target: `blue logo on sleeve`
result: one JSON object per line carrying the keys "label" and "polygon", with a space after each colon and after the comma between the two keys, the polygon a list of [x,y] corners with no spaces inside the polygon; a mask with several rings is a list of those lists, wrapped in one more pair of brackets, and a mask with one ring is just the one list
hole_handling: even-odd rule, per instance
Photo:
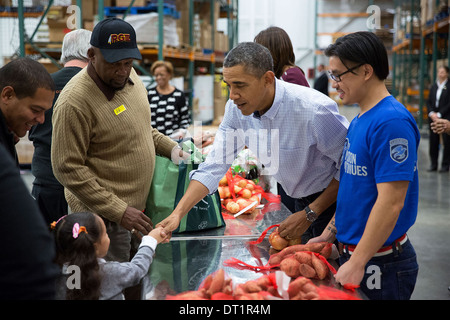
{"label": "blue logo on sleeve", "polygon": [[405,161],[408,157],[408,140],[402,138],[398,138],[396,139],[390,140],[390,155],[391,159],[398,163],[401,163]]}

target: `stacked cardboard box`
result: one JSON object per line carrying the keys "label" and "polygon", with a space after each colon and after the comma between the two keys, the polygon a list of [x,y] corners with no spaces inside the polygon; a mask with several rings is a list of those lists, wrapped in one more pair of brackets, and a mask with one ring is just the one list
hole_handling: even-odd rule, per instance
{"label": "stacked cardboard box", "polygon": [[[194,36],[194,49],[212,49],[213,44],[212,35],[214,30],[214,50],[224,52],[228,51],[228,36],[221,32],[217,31],[217,20],[219,19],[220,9],[220,3],[216,2],[214,4],[214,12],[213,21],[211,21],[211,10],[212,10],[210,2],[194,2],[194,19],[198,20],[199,27],[198,34],[199,39],[195,40],[195,33]],[[185,46],[189,46],[189,1],[181,0],[176,0],[175,2],[177,11],[180,13],[180,17],[177,21],[177,32],[179,35],[179,40],[181,45]]]}
{"label": "stacked cardboard box", "polygon": [[[115,0],[115,5],[111,5],[109,6],[124,7],[128,7],[131,2],[131,0]],[[135,0],[133,6],[136,7],[144,7],[147,5],[148,1],[146,0]],[[97,1],[92,1],[95,2]]]}
{"label": "stacked cardboard box", "polygon": [[215,50],[218,51],[225,52],[229,51],[229,37],[221,31],[216,31],[215,36]]}
{"label": "stacked cardboard box", "polygon": [[49,42],[62,42],[65,34],[71,31],[68,27],[67,20],[68,16],[67,15],[67,7],[61,6],[53,6],[48,10],[47,20],[49,36]]}
{"label": "stacked cardboard box", "polygon": [[[138,14],[127,16],[126,21],[132,25],[136,32],[137,43],[158,43],[159,31],[159,17],[158,13],[154,12]],[[176,21],[173,17],[165,16],[163,20],[163,36],[164,40],[163,42],[165,46],[177,47],[179,46],[179,42],[176,25]]]}
{"label": "stacked cardboard box", "polygon": [[421,0],[420,4],[421,6],[421,21],[422,27],[430,26],[431,23],[440,12],[446,12],[450,6],[450,0],[441,0],[437,3],[436,4],[436,0]]}

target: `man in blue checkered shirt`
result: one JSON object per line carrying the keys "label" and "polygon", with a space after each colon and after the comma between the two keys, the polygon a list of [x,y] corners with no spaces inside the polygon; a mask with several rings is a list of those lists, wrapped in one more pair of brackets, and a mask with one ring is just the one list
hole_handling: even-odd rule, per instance
{"label": "man in blue checkered shirt", "polygon": [[258,44],[250,42],[240,44],[229,52],[224,62],[223,79],[230,91],[230,99],[227,103],[224,118],[217,132],[213,148],[204,163],[191,173],[191,181],[186,193],[170,216],[160,223],[168,231],[176,230],[183,216],[199,201],[206,195],[217,190],[219,181],[224,175],[239,152],[246,146],[255,153],[258,159],[264,166],[263,174],[272,175],[282,186],[288,195],[296,199],[296,212],[282,222],[279,228],[280,235],[288,239],[299,239],[308,228],[308,235],[303,242],[321,233],[335,212],[335,204],[339,182],[340,160],[346,137],[348,125],[347,119],[340,114],[336,103],[328,97],[313,89],[284,82],[275,78],[273,70],[273,61],[269,50]]}

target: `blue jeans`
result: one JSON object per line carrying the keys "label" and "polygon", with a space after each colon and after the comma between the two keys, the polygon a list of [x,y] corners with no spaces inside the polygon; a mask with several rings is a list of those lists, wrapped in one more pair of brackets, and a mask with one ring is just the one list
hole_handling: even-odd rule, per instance
{"label": "blue jeans", "polygon": [[[363,279],[360,284],[360,289],[366,296],[369,300],[409,300],[415,287],[418,271],[418,265],[415,250],[408,239],[401,247],[401,249],[394,247],[393,253],[379,257],[373,257],[367,264],[365,268],[366,272]],[[339,259],[341,265],[351,257],[348,253],[343,253]]]}

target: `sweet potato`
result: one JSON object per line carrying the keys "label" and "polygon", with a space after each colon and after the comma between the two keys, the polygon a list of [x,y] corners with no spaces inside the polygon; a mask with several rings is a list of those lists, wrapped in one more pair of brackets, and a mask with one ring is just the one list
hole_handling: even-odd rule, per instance
{"label": "sweet potato", "polygon": [[319,253],[324,257],[327,259],[331,256],[332,250],[332,245],[334,244],[330,243],[326,243],[323,248]]}
{"label": "sweet potato", "polygon": [[244,289],[244,285],[242,284],[238,284],[235,288],[233,294],[236,297],[238,297],[246,293],[246,291]]}
{"label": "sweet potato", "polygon": [[314,300],[320,298],[318,293],[317,288],[311,280],[304,277],[299,277],[291,282],[288,288],[289,300]]}
{"label": "sweet potato", "polygon": [[211,284],[212,280],[213,279],[212,274],[209,274],[205,279],[202,284],[202,288],[205,288],[203,289],[208,290]]}
{"label": "sweet potato", "polygon": [[242,295],[237,299],[239,300],[264,300],[264,295],[260,293],[262,292],[254,292],[252,293],[246,293]]}
{"label": "sweet potato", "polygon": [[[331,252],[331,248],[332,244],[325,242],[319,242],[321,243],[300,244],[289,246],[285,248],[278,252],[271,254],[269,260],[269,265],[276,265],[280,263],[287,256],[295,253],[301,251],[309,251],[319,253],[323,253],[326,260],[330,256]],[[271,253],[271,251],[268,252]]]}
{"label": "sweet potato", "polygon": [[275,265],[279,265],[283,259],[286,259],[292,256],[293,256],[293,254],[283,255],[274,254],[269,257],[269,262],[268,260],[269,265],[273,266]]}
{"label": "sweet potato", "polygon": [[326,244],[325,242],[320,242],[322,243],[301,244],[290,246],[285,248],[278,253],[282,256],[289,254],[294,254],[295,252],[302,251],[310,251],[319,253],[323,248]]}
{"label": "sweet potato", "polygon": [[299,277],[292,281],[291,281],[288,287],[288,293],[290,298],[291,298],[297,295],[302,289],[302,287],[309,283],[313,284],[311,280],[304,277]]}
{"label": "sweet potato", "polygon": [[302,242],[301,238],[297,238],[299,239],[292,239],[288,240],[288,246],[296,245],[301,244],[301,240]]}
{"label": "sweet potato", "polygon": [[211,300],[234,300],[234,298],[231,294],[227,294],[222,292],[218,292],[214,294],[213,294],[211,298]]}
{"label": "sweet potato", "polygon": [[312,265],[319,279],[322,280],[328,275],[329,271],[328,266],[322,261],[317,257],[315,255],[311,255],[311,259]]}
{"label": "sweet potato", "polygon": [[251,280],[244,283],[243,288],[245,292],[250,293],[258,292],[262,291],[262,288],[253,280]]}
{"label": "sweet potato", "polygon": [[311,292],[317,292],[317,287],[314,283],[310,282],[308,283],[307,283],[302,287],[302,291],[306,293]]}
{"label": "sweet potato", "polygon": [[198,291],[186,291],[188,292],[181,293],[174,296],[168,295],[166,296],[166,300],[206,300],[206,298]]}
{"label": "sweet potato", "polygon": [[299,268],[299,263],[295,258],[294,256],[290,257],[282,260],[280,264],[280,269],[286,273],[289,277],[294,278],[298,277],[300,275]]}
{"label": "sweet potato", "polygon": [[225,279],[223,287],[222,292],[223,293],[230,295],[232,295],[233,290],[232,289],[232,280],[230,277],[229,279]]}
{"label": "sweet potato", "polygon": [[260,286],[262,290],[267,290],[268,288],[272,286],[272,284],[268,276],[263,276],[255,280],[258,285],[259,286]]}
{"label": "sweet potato", "polygon": [[319,294],[317,292],[313,291],[308,291],[310,292],[304,293],[303,298],[303,300],[319,300]]}
{"label": "sweet potato", "polygon": [[277,289],[274,287],[272,286],[267,288],[267,292],[271,295],[275,297],[280,297],[280,296]]}
{"label": "sweet potato", "polygon": [[317,243],[311,243],[305,244],[305,250],[303,251],[309,251],[313,252],[320,253],[320,252],[327,244],[327,242],[319,242]]}
{"label": "sweet potato", "polygon": [[222,291],[224,284],[225,278],[225,274],[223,269],[219,269],[213,276],[211,283],[207,292],[208,295],[211,296],[215,293]]}
{"label": "sweet potato", "polygon": [[311,254],[308,252],[299,251],[301,252],[295,252],[294,256],[296,259],[300,264],[304,264],[311,265]]}
{"label": "sweet potato", "polygon": [[302,276],[310,279],[315,278],[317,274],[316,273],[315,269],[311,266],[307,264],[299,264],[299,274]]}

